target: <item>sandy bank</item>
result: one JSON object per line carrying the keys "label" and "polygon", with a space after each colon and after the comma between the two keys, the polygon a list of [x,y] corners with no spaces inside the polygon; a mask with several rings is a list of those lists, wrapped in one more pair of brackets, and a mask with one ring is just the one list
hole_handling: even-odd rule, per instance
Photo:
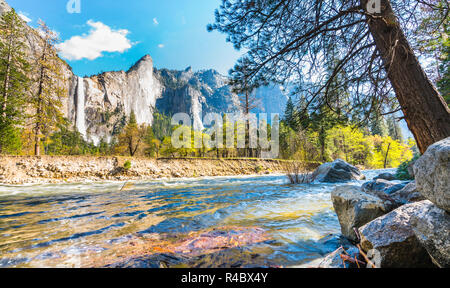
{"label": "sandy bank", "polygon": [[[261,174],[278,173],[284,173],[283,162],[279,160],[247,159],[160,159],[114,157],[55,156],[27,157],[23,156],[1,156],[0,161],[0,184],[17,184],[50,183],[119,180],[137,180],[169,178],[213,176],[227,176]],[[131,168],[126,170],[123,165],[128,159],[131,163]],[[317,168],[312,164],[311,164],[311,169]]]}

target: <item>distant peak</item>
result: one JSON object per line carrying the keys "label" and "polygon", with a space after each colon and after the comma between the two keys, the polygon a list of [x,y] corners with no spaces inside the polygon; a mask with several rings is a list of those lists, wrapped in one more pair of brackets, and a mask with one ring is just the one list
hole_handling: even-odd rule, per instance
{"label": "distant peak", "polygon": [[[138,69],[141,67],[145,67],[151,66],[153,69],[153,61],[150,55],[147,54],[137,61],[129,70],[129,71],[133,70]],[[144,68],[146,69],[148,68]]]}
{"label": "distant peak", "polygon": [[192,67],[190,66],[186,68],[185,71],[186,72],[191,72],[192,71]]}
{"label": "distant peak", "polygon": [[150,55],[148,54],[147,54],[141,58],[138,62],[145,61],[153,61]]}

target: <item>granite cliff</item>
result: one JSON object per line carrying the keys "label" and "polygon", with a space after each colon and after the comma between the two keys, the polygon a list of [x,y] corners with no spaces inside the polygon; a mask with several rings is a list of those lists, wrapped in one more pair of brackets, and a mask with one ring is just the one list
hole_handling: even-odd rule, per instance
{"label": "granite cliff", "polygon": [[[239,97],[231,91],[231,87],[227,84],[228,78],[213,70],[193,71],[190,67],[182,71],[154,68],[153,61],[149,55],[145,55],[127,71],[121,71],[105,72],[100,74],[82,78],[74,74],[71,67],[62,59],[60,64],[66,81],[61,84],[67,92],[67,96],[63,100],[63,113],[69,120],[87,140],[97,143],[102,139],[106,141],[110,140],[114,134],[118,133],[129,115],[133,110],[139,124],[152,124],[155,109],[170,115],[182,112],[190,114],[194,123],[200,123],[204,115],[211,112],[222,113],[234,112],[238,110]],[[287,100],[281,89],[277,87],[259,89],[255,92],[257,97],[261,99],[260,108],[253,112],[282,113]],[[38,32],[33,28],[25,25],[27,30],[26,53],[31,57],[40,51],[43,44]],[[0,0],[0,15],[11,8],[4,0]],[[195,129],[202,129],[201,124],[197,124]]]}

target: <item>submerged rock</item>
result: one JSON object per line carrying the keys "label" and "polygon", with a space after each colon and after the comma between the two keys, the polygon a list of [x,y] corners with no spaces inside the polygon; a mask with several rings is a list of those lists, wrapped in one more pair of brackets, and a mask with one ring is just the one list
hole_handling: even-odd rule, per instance
{"label": "submerged rock", "polygon": [[424,201],[411,204],[405,205],[389,213],[370,222],[359,229],[361,237],[361,246],[364,251],[373,256],[372,260],[377,267],[386,268],[404,268],[433,267],[430,257],[425,249],[414,234],[411,223],[412,216],[422,210],[426,204]]}
{"label": "submerged rock", "polygon": [[411,221],[414,233],[419,241],[425,248],[436,265],[442,268],[450,268],[450,215],[443,210],[435,206],[429,201],[425,201],[420,209],[416,213],[412,215],[412,219]]}
{"label": "submerged rock", "polygon": [[412,203],[421,201],[426,200],[417,189],[417,187],[414,181],[409,183],[408,183],[404,188],[395,192],[390,195],[394,200],[403,205],[408,203]]}
{"label": "submerged rock", "polygon": [[391,181],[396,180],[396,176],[390,173],[383,173],[379,175],[372,180],[384,179],[383,180]]}
{"label": "submerged rock", "polygon": [[353,228],[358,228],[379,217],[391,211],[396,207],[395,204],[387,200],[384,200],[372,194],[367,193],[360,187],[348,185],[336,187],[332,192],[331,196],[334,208],[337,214],[340,223],[342,234],[346,237],[356,242],[357,238]]}
{"label": "submerged rock", "polygon": [[311,178],[311,182],[317,181],[320,182],[333,183],[349,181],[354,180],[364,180],[365,176],[361,173],[359,169],[353,166],[342,160],[339,159],[331,163],[326,163],[322,165],[312,174]]}
{"label": "submerged rock", "polygon": [[130,258],[123,261],[105,266],[105,268],[165,268],[170,267],[175,265],[179,265],[188,261],[188,258],[181,256],[173,254],[154,254],[156,255],[143,256],[134,258]]}
{"label": "submerged rock", "polygon": [[450,213],[450,137],[446,139],[436,143],[429,147],[425,154],[417,160],[414,166],[414,172],[418,189],[423,196],[432,202],[438,207]]}

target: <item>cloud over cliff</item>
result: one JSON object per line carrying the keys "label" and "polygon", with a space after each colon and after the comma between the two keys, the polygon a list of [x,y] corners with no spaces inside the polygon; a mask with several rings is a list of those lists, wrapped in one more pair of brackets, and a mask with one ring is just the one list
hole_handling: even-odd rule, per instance
{"label": "cloud over cliff", "polygon": [[131,41],[127,37],[130,31],[123,29],[115,30],[106,25],[101,22],[95,22],[90,19],[87,23],[91,28],[88,34],[84,34],[80,36],[74,36],[64,42],[57,45],[56,48],[60,50],[60,56],[69,60],[77,60],[86,59],[93,60],[103,56],[103,52],[119,52],[121,53],[132,47]]}

